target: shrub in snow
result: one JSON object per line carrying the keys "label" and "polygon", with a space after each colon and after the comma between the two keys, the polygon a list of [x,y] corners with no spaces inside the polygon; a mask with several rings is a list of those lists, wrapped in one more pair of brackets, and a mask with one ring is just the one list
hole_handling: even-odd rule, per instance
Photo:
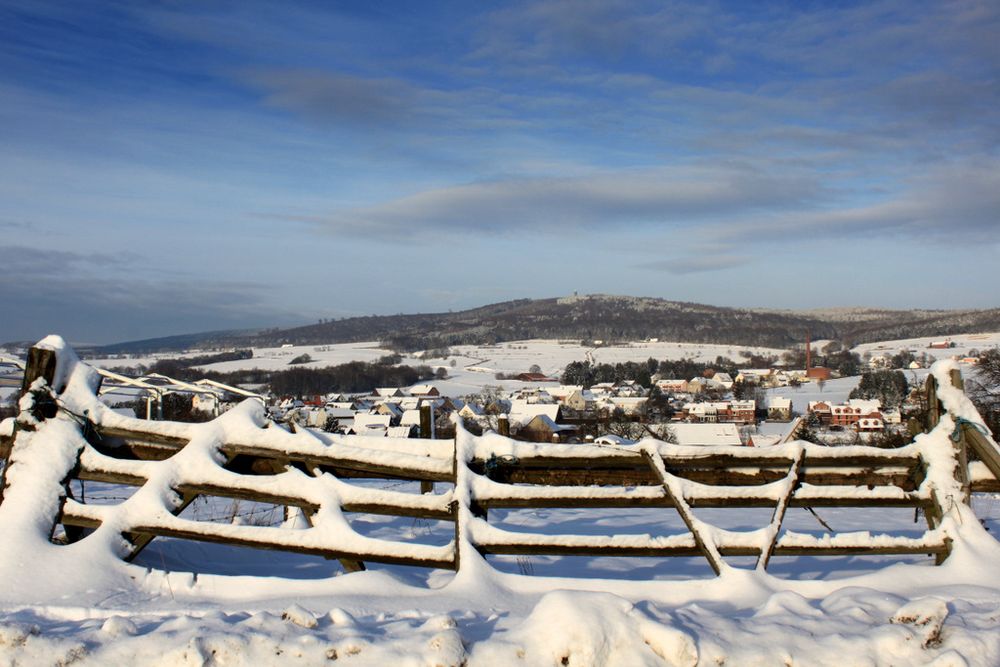
{"label": "shrub in snow", "polygon": [[941,630],[948,613],[947,605],[943,600],[932,597],[914,599],[900,607],[890,620],[893,624],[903,624],[911,626],[922,636],[922,646],[926,648],[939,645],[941,641]]}

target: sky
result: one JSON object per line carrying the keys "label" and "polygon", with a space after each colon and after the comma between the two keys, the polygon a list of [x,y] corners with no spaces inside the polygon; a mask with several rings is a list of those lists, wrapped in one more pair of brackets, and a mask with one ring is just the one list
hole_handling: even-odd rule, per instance
{"label": "sky", "polygon": [[648,296],[737,307],[813,308],[840,306],[983,308],[1000,306],[1000,159],[1000,2],[919,2],[637,2],[610,0],[511,2],[57,2],[0,2],[0,341],[36,339],[53,332],[76,342],[106,343],[205,330],[292,325],[336,317],[456,310],[510,299],[596,293]]}

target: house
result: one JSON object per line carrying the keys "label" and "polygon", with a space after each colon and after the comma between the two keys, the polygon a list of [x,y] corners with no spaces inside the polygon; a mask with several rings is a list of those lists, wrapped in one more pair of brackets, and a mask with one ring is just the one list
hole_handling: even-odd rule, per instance
{"label": "house", "polygon": [[335,425],[339,426],[346,421],[353,420],[355,413],[349,409],[328,407],[313,409],[309,410],[307,417],[307,425],[316,428],[325,429],[328,423],[332,420]]}
{"label": "house", "polygon": [[731,421],[736,423],[751,424],[756,422],[756,400],[734,400],[730,402]]}
{"label": "house", "polygon": [[702,392],[706,389],[708,385],[708,381],[704,378],[695,377],[688,382],[688,392],[693,394]]}
{"label": "house", "polygon": [[354,422],[350,429],[354,434],[367,436],[384,437],[390,425],[390,415],[365,414],[355,414]]}
{"label": "house", "polygon": [[901,424],[903,419],[899,410],[889,410],[882,413],[883,419],[884,424]]}
{"label": "house", "polygon": [[410,395],[420,397],[427,396],[431,396],[435,397],[440,396],[439,390],[434,386],[427,384],[419,384],[410,388]]}
{"label": "house", "polygon": [[562,416],[562,406],[558,404],[554,403],[547,404],[543,403],[531,403],[520,400],[513,400],[510,408],[509,419],[512,424],[526,424],[539,415],[543,415],[555,422],[561,421]]}
{"label": "house", "polygon": [[395,387],[391,387],[389,388],[376,388],[373,395],[383,398],[396,397],[403,397],[405,395],[401,388]]}
{"label": "house", "polygon": [[576,427],[561,425],[545,414],[538,414],[533,417],[518,430],[518,437],[532,442],[563,442],[576,431]]}
{"label": "house", "polygon": [[627,415],[641,414],[645,409],[648,398],[644,397],[611,397],[610,402],[615,408],[619,408]]}
{"label": "house", "polygon": [[399,426],[414,426],[419,428],[420,424],[420,410],[415,408],[406,410],[402,413],[399,422]]}
{"label": "house", "polygon": [[817,366],[809,368],[805,371],[805,377],[811,380],[824,381],[831,379],[832,375],[832,370],[827,367]]}
{"label": "house", "polygon": [[880,411],[882,406],[880,399],[849,399],[847,404],[854,408],[859,408],[863,414],[871,412]]}
{"label": "house", "polygon": [[588,391],[578,389],[564,398],[563,403],[566,407],[580,411],[591,409],[595,406],[595,397]]}
{"label": "house", "polygon": [[831,426],[852,427],[857,428],[857,424],[864,418],[873,418],[882,421],[882,415],[877,407],[874,408],[868,405],[869,401],[865,401],[858,405],[853,405],[849,404],[832,406],[831,411]]}
{"label": "house", "polygon": [[556,402],[552,395],[542,388],[533,387],[516,391],[511,396],[516,400],[520,400],[529,403],[538,403],[553,404]]}
{"label": "house", "polygon": [[549,388],[545,391],[557,401],[565,404],[565,400],[576,391],[582,391],[583,387],[580,385],[561,385],[558,387]]}
{"label": "house", "polygon": [[474,403],[468,402],[458,411],[458,415],[462,418],[476,420],[484,416],[484,410]]}
{"label": "house", "polygon": [[404,412],[396,405],[388,402],[384,402],[378,404],[372,408],[371,412],[374,414],[383,415],[388,415],[393,422],[398,422]]}
{"label": "house", "polygon": [[775,378],[775,373],[768,367],[763,369],[745,369],[739,372],[734,379],[734,383],[738,383],[747,382],[745,383],[767,386],[773,385]]}
{"label": "house", "polygon": [[792,400],[780,396],[770,397],[768,405],[768,419],[774,421],[790,421],[792,417]]}
{"label": "house", "polygon": [[832,407],[830,403],[823,401],[809,401],[807,409],[808,412],[815,415],[821,424],[825,426],[830,424],[832,417]]}
{"label": "house", "polygon": [[609,382],[595,383],[591,386],[590,391],[594,396],[598,398],[606,396],[610,396],[614,395],[614,383]]}
{"label": "house", "polygon": [[858,420],[856,427],[859,433],[870,432],[880,432],[884,430],[884,424],[882,420],[878,418],[869,416],[870,417],[864,417]]}
{"label": "house", "polygon": [[688,403],[684,405],[683,411],[686,415],[688,421],[696,423],[715,423],[719,421],[718,411],[718,407],[716,403],[702,402],[704,403]]}
{"label": "house", "polygon": [[661,379],[656,382],[656,386],[664,393],[688,393],[688,381],[681,379]]}
{"label": "house", "polygon": [[686,423],[670,424],[670,429],[676,444],[686,446],[743,446],[737,425],[733,423],[716,424]]}
{"label": "house", "polygon": [[734,383],[734,380],[729,373],[722,372],[718,372],[710,379],[715,383],[721,386],[727,390],[731,389]]}
{"label": "house", "polygon": [[623,397],[636,397],[645,396],[646,390],[634,380],[625,380],[615,384],[612,391],[616,396]]}

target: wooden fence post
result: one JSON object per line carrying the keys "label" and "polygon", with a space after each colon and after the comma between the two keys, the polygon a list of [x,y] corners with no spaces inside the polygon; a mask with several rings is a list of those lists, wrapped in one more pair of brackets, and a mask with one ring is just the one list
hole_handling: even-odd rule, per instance
{"label": "wooden fence post", "polygon": [[[20,396],[24,396],[30,389],[32,385],[37,379],[42,378],[53,391],[57,392],[62,389],[54,387],[56,369],[57,365],[57,351],[47,348],[31,347],[28,352],[24,375],[22,381]],[[35,419],[42,420],[54,417],[57,412],[57,405],[53,402],[46,402],[35,407],[32,412]],[[34,430],[34,425],[30,423],[21,423],[20,427],[26,430]]]}
{"label": "wooden fence post", "polygon": [[[424,439],[433,439],[434,435],[433,429],[432,406],[428,403],[424,403],[419,407],[420,425],[420,437]],[[434,481],[420,481],[420,489],[422,494],[434,493]]]}
{"label": "wooden fence post", "polygon": [[[952,439],[957,461],[956,478],[960,483],[962,488],[963,500],[968,505],[971,501],[971,485],[968,467],[968,450],[966,432],[960,422],[955,425],[959,440]],[[951,385],[964,392],[964,382],[959,369],[951,369],[950,374]]]}
{"label": "wooden fence post", "polygon": [[[33,383],[39,378],[43,378],[50,387],[54,384],[57,362],[57,355],[55,350],[33,346],[29,349],[19,397],[23,397],[30,389]],[[14,450],[12,441],[6,456],[6,461],[0,473],[0,503],[2,503],[4,494],[7,484],[7,476],[12,463],[11,458]],[[40,420],[48,419],[54,417],[57,411],[57,404],[47,402],[43,405],[36,406],[32,411],[34,418]],[[19,415],[15,427],[27,431],[31,431],[35,429],[34,423],[22,423]]]}
{"label": "wooden fence post", "polygon": [[34,381],[40,377],[44,378],[51,388],[54,382],[57,360],[56,350],[36,347],[30,347],[28,354],[21,389],[21,395],[27,393]]}
{"label": "wooden fence post", "polygon": [[934,429],[940,420],[940,405],[937,396],[937,384],[934,375],[928,375],[925,385],[925,393],[927,404],[927,430],[928,432]]}

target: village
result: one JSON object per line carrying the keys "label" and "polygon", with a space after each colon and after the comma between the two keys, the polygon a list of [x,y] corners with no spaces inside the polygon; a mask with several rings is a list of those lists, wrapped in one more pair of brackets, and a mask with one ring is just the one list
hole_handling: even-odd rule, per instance
{"label": "village", "polygon": [[[372,437],[439,439],[454,437],[456,420],[473,433],[492,431],[527,442],[630,444],[648,436],[680,445],[770,446],[801,437],[823,444],[854,444],[884,435],[906,433],[906,414],[922,408],[906,395],[885,405],[880,397],[848,398],[841,392],[815,400],[830,381],[839,379],[839,372],[812,363],[812,346],[806,344],[804,369],[785,368],[780,362],[769,367],[739,369],[733,373],[706,368],[700,376],[686,378],[666,377],[658,373],[649,376],[648,386],[633,379],[568,385],[536,368],[505,376],[518,386],[484,385],[479,392],[447,396],[433,380],[408,386],[377,387],[373,391],[277,396],[265,391],[246,389],[210,380],[181,381],[155,372],[132,378],[102,369],[109,403],[128,413],[127,403],[115,403],[110,396],[123,390],[141,398],[131,402],[139,418],[162,418],[163,403],[188,402],[193,421],[217,416],[249,397],[266,405],[268,415],[276,422],[338,434]],[[862,373],[909,372],[914,391],[916,374],[929,360],[907,349],[896,353],[864,354]],[[977,357],[953,355],[960,364],[973,365]],[[795,399],[803,387],[814,387],[804,398]],[[948,341],[928,346],[937,349],[949,349]],[[446,377],[446,366],[438,366],[437,378]]]}

